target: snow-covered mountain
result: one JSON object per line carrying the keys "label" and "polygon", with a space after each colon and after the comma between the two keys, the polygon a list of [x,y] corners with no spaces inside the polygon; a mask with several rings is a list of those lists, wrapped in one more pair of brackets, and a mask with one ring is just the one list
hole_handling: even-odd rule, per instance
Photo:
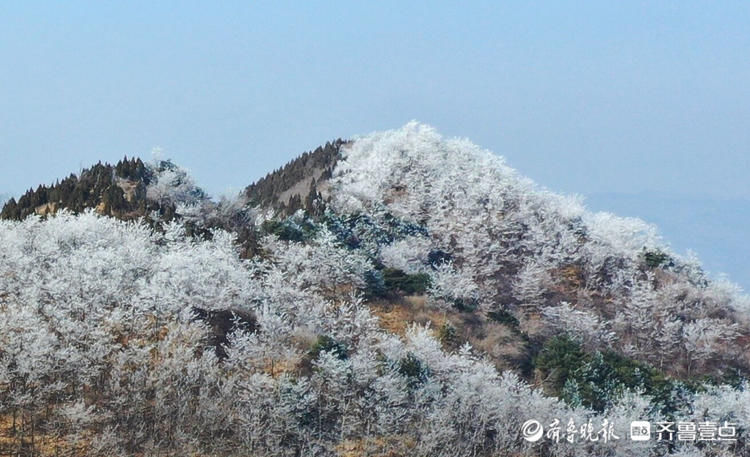
{"label": "snow-covered mountain", "polygon": [[[129,160],[69,179],[64,186],[43,187],[5,205],[0,231],[0,452],[82,455],[409,455],[422,456],[749,455],[750,398],[745,379],[750,372],[749,299],[730,283],[709,280],[696,259],[677,257],[660,239],[655,228],[639,220],[588,212],[577,199],[554,194],[508,168],[500,157],[465,140],[444,138],[428,126],[412,122],[400,129],[330,143],[273,172],[232,200],[211,201],[177,165]],[[632,420],[694,424],[718,424],[726,440],[629,440]],[[537,420],[546,433],[535,438],[522,424]]]}

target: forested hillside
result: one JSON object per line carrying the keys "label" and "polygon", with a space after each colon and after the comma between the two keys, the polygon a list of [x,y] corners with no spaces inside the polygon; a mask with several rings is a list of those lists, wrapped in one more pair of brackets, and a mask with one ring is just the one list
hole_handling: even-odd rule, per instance
{"label": "forested hillside", "polygon": [[268,174],[263,178],[247,187],[244,193],[250,204],[256,206],[272,208],[284,215],[291,215],[300,209],[304,209],[309,215],[319,215],[323,212],[321,190],[326,190],[325,182],[329,179],[340,155],[340,149],[344,142],[340,139],[329,143],[310,152],[306,152],[283,167]]}
{"label": "forested hillside", "polygon": [[[166,194],[177,192],[186,192],[189,200],[201,200],[206,198],[203,191],[194,186],[187,174],[169,161],[161,161],[146,166],[140,158],[129,159],[126,157],[115,165],[99,163],[87,169],[82,170],[79,175],[72,174],[52,185],[40,185],[35,189],[30,189],[17,200],[13,197],[5,203],[0,214],[0,218],[21,220],[30,215],[46,216],[64,209],[78,214],[86,209],[94,209],[100,214],[126,220],[149,216],[153,210],[169,219],[174,215],[176,199]],[[179,196],[180,201],[187,196]]]}
{"label": "forested hillside", "polygon": [[[211,200],[172,162],[145,163],[137,159],[95,166],[52,187],[42,187],[4,205],[0,232],[0,455],[441,456],[749,456],[750,300],[733,283],[709,280],[697,260],[678,256],[642,221],[586,211],[578,200],[548,192],[505,165],[502,158],[465,140],[445,139],[428,126],[412,122],[401,129],[330,143],[269,174],[233,199]],[[632,420],[712,424],[734,432],[732,439],[631,441],[628,430]],[[525,440],[521,425],[531,419],[563,429],[538,441]]]}

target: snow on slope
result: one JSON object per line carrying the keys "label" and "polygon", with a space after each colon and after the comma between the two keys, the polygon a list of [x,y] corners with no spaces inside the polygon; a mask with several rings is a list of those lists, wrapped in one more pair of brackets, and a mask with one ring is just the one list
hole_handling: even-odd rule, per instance
{"label": "snow on slope", "polygon": [[[680,399],[670,409],[673,420],[737,422],[739,442],[712,443],[702,448],[686,441],[671,448],[659,443],[629,441],[626,428],[631,420],[664,420],[658,400],[635,391],[613,392],[613,402],[598,412],[544,395],[511,371],[500,372],[484,354],[468,346],[450,350],[443,347],[431,329],[413,325],[403,337],[384,331],[360,294],[377,262],[428,274],[434,283],[428,292],[431,305],[451,309],[459,298],[476,298],[478,314],[501,307],[528,321],[545,314],[544,325],[573,332],[596,347],[604,339],[591,336],[617,334],[624,351],[648,360],[650,333],[675,344],[669,363],[689,369],[710,369],[732,354],[723,344],[730,336],[742,298],[729,288],[704,281],[695,266],[661,251],[651,229],[636,221],[586,213],[577,201],[556,196],[520,177],[498,158],[463,140],[444,140],[428,127],[411,123],[402,129],[359,138],[346,151],[333,179],[331,213],[303,241],[285,241],[271,234],[261,239],[263,254],[247,261],[239,258],[232,234],[216,229],[207,239],[191,238],[179,223],[166,224],[159,230],[86,212],[76,216],[63,212],[53,217],[0,222],[0,433],[4,443],[37,447],[68,455],[290,455],[541,456],[747,455],[748,390],[719,386],[693,392],[675,384]],[[521,423],[534,418],[547,427],[555,420],[600,428],[605,420],[615,421],[620,441],[528,442],[521,437]],[[209,343],[212,328],[195,318],[195,310],[242,310],[257,319],[257,331],[235,328],[221,361]],[[364,214],[353,227],[360,243],[350,246],[339,235],[337,222],[356,212]],[[177,195],[169,186],[183,181],[160,180],[160,195]],[[20,425],[11,433],[11,417],[17,417]],[[557,303],[566,297],[574,306]]]}
{"label": "snow on slope", "polygon": [[[429,249],[450,253],[455,269],[452,281],[477,299],[481,310],[488,311],[499,308],[516,313],[520,319],[533,319],[535,313],[551,314],[553,323],[592,341],[585,328],[565,326],[581,319],[560,319],[560,313],[570,309],[602,322],[620,338],[624,354],[654,363],[665,364],[660,345],[667,343],[675,347],[671,360],[674,373],[694,371],[699,364],[707,371],[726,368],[738,361],[747,368],[748,341],[737,344],[748,331],[748,298],[729,282],[710,282],[694,259],[679,258],[659,238],[656,228],[640,220],[586,211],[578,199],[554,194],[538,186],[504,164],[502,158],[463,139],[444,139],[430,127],[412,121],[403,128],[364,136],[345,146],[332,178],[333,209],[339,213],[364,212],[385,225],[391,216],[422,225],[430,235],[427,249],[422,234],[399,242],[400,257],[392,245],[382,249],[381,261],[391,266],[404,265],[405,259],[424,257]],[[602,328],[595,325],[587,331],[600,336]],[[451,298],[459,298],[463,292],[455,290]],[[565,282],[565,274],[575,278]],[[432,271],[434,282],[440,281]]]}

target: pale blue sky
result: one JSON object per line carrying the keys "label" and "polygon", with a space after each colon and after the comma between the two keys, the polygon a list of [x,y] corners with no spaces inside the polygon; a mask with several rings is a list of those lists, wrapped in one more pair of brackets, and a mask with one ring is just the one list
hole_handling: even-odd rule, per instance
{"label": "pale blue sky", "polygon": [[[736,215],[750,219],[750,2],[615,1],[567,2],[77,2],[5,2],[0,5],[0,192],[19,193],[30,186],[53,180],[99,160],[114,161],[126,154],[148,156],[155,145],[192,171],[199,182],[213,194],[239,189],[300,153],[333,138],[397,127],[414,118],[433,125],[448,136],[462,136],[505,156],[510,165],[553,190],[590,196],[598,210],[609,207],[605,194],[658,195],[685,200],[730,199],[740,202]],[[737,256],[713,256],[718,268],[731,271],[742,264],[749,275],[747,246],[727,250]],[[678,251],[690,246],[691,232],[679,232],[680,243]],[[746,239],[747,228],[735,227],[739,238]],[[750,286],[750,278],[733,278]]]}

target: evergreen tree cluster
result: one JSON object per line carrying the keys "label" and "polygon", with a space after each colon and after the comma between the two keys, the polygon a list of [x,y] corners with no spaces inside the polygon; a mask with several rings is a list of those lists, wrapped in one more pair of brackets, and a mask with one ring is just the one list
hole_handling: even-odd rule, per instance
{"label": "evergreen tree cluster", "polygon": [[[114,165],[100,162],[77,175],[73,174],[52,185],[41,185],[34,189],[30,189],[16,201],[13,197],[6,202],[0,214],[1,219],[21,220],[32,214],[46,215],[65,208],[74,213],[79,213],[88,208],[98,208],[102,214],[130,218],[145,215],[149,205],[146,199],[146,188],[151,178],[150,172],[140,158],[125,158]],[[134,198],[129,201],[125,196],[123,190],[118,184],[118,179],[135,182]]]}
{"label": "evergreen tree cluster", "polygon": [[[251,204],[264,207],[271,207],[285,215],[291,215],[301,208],[314,215],[322,215],[324,207],[321,194],[318,189],[319,184],[331,178],[333,170],[340,157],[340,148],[346,142],[338,139],[314,150],[303,154],[280,168],[268,174],[245,189],[245,194]],[[301,181],[309,177],[317,170],[322,170],[318,178],[313,177],[306,193],[298,193],[291,195],[287,201],[280,200],[279,196],[293,187]]]}
{"label": "evergreen tree cluster", "polygon": [[134,181],[143,181],[147,186],[150,182],[151,178],[151,174],[150,172],[144,163],[140,158],[132,158],[129,160],[127,157],[117,163],[115,167],[115,172],[118,177]]}

